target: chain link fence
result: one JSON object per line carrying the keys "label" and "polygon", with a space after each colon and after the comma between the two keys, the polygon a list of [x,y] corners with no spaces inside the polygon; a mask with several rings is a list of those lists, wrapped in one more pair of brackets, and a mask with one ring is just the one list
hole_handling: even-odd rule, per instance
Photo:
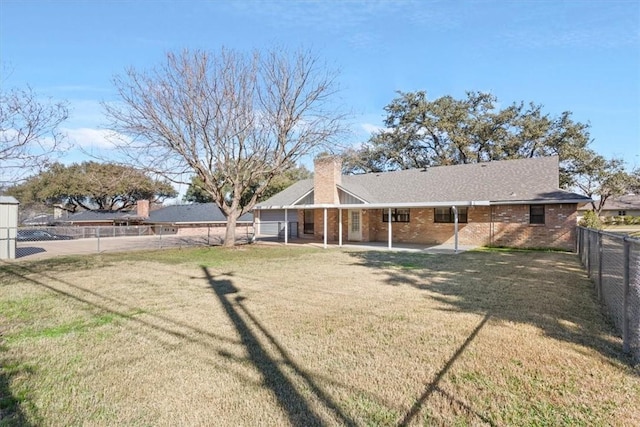
{"label": "chain link fence", "polygon": [[[165,226],[95,226],[81,227],[77,226],[59,227],[19,228],[15,238],[16,249],[15,258],[38,258],[63,255],[114,252],[133,250],[155,249],[221,245],[224,241],[226,226],[208,225],[196,227]],[[254,231],[252,225],[239,225],[236,229],[236,242],[240,244],[251,243],[254,239]]]}
{"label": "chain link fence", "polygon": [[615,325],[622,334],[624,351],[632,355],[635,361],[640,362],[640,239],[633,238],[628,236],[591,229],[578,227],[578,252],[582,262],[596,287],[598,298],[605,306]]}

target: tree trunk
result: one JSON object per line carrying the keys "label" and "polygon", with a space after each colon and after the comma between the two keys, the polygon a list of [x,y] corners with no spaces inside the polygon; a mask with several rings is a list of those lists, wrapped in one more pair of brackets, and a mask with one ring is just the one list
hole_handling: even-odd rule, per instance
{"label": "tree trunk", "polygon": [[228,215],[225,236],[224,241],[222,247],[234,247],[235,243],[236,223],[238,218],[237,211],[233,211]]}

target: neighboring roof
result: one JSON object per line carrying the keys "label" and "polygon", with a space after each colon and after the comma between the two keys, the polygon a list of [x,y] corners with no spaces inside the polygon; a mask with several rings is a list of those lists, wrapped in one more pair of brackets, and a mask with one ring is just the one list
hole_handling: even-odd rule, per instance
{"label": "neighboring roof", "polygon": [[11,196],[0,196],[0,204],[19,204],[19,201],[13,197]]}
{"label": "neighboring roof", "polygon": [[111,222],[115,220],[130,220],[132,219],[141,220],[136,211],[118,211],[97,210],[93,211],[84,211],[72,214],[63,220],[66,222]]}
{"label": "neighboring roof", "polygon": [[54,215],[48,214],[41,214],[34,216],[24,220],[22,222],[23,225],[37,225],[50,224],[54,223],[56,219],[55,219]]}
{"label": "neighboring roof", "polygon": [[[173,205],[164,207],[151,211],[148,218],[142,218],[138,216],[136,211],[85,211],[74,214],[68,217],[66,221],[75,223],[80,222],[112,222],[118,220],[139,220],[147,224],[154,223],[190,224],[219,223],[226,223],[226,218],[215,203],[196,203],[187,205]],[[253,215],[249,213],[241,216],[238,220],[239,223],[253,222]]]}
{"label": "neighboring roof", "polygon": [[[602,209],[603,210],[640,210],[640,195],[627,195],[611,199],[606,200]],[[584,206],[578,210],[590,210],[593,208],[590,206]]]}
{"label": "neighboring roof", "polygon": [[[538,158],[498,161],[395,171],[389,172],[342,176],[340,187],[372,205],[387,205],[422,206],[444,204],[452,202],[464,202],[480,204],[511,204],[537,202],[586,203],[592,200],[588,197],[559,189],[558,157],[540,157]],[[264,209],[293,205],[303,195],[313,190],[313,180],[305,180],[299,182],[256,206]]]}
{"label": "neighboring roof", "polygon": [[[196,203],[187,205],[177,205],[167,206],[150,212],[150,216],[144,223],[170,223],[174,224],[195,223],[225,223],[227,220],[218,206],[214,203]],[[253,223],[253,215],[249,213],[241,216],[238,220],[239,223]]]}

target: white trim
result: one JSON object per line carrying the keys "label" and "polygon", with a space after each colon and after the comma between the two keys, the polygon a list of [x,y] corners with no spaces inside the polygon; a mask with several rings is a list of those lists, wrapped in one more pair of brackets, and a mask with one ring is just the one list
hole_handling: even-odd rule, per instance
{"label": "white trim", "polygon": [[[204,221],[182,222],[172,222],[164,221],[166,222],[154,221],[150,221],[141,221],[141,225],[187,225],[191,224],[196,225],[205,224],[227,224],[227,221]],[[236,224],[247,225],[252,225],[255,221],[236,221]],[[97,222],[96,220],[92,222]]]}
{"label": "white trim", "polygon": [[591,199],[587,200],[583,199],[532,199],[530,200],[506,201],[491,201],[490,204],[495,206],[500,205],[519,205],[542,204],[575,204],[590,203]]}
{"label": "white trim", "polygon": [[339,233],[339,247],[342,247],[343,243],[342,238],[343,227],[342,226],[342,209],[340,208],[338,209],[339,213],[339,219],[338,223]]}
{"label": "white trim", "polygon": [[288,209],[285,209],[284,212],[285,216],[284,217],[285,221],[284,228],[284,244],[287,245],[288,243]]}
{"label": "white trim", "polygon": [[391,209],[393,208],[388,208],[388,249],[392,249],[392,218]]}
{"label": "white trim", "polygon": [[458,210],[456,206],[451,206],[452,211],[453,209],[454,215],[454,244],[455,254],[459,253],[458,252],[458,240],[459,242],[458,235],[458,227],[459,221]]}
{"label": "white trim", "polygon": [[370,209],[403,208],[437,207],[448,207],[452,205],[461,206],[488,206],[492,203],[488,201],[448,201],[444,202],[414,202],[392,203],[376,203],[354,204],[322,204],[300,205],[263,206],[254,208],[257,209],[267,210],[286,209],[317,209],[321,208],[328,209],[336,208],[349,209]]}
{"label": "white trim", "polygon": [[328,229],[327,224],[327,208],[324,208],[323,219],[323,226],[324,244],[323,246],[325,250],[327,247],[327,233]]}
{"label": "white trim", "polygon": [[534,199],[530,200],[504,201],[491,201],[481,200],[459,201],[427,202],[378,203],[348,204],[326,204],[292,205],[257,206],[253,209],[260,210],[297,209],[339,208],[346,209],[375,209],[398,208],[418,208],[439,207],[462,206],[483,206],[506,205],[552,204],[577,204],[590,203],[591,200],[579,199]]}

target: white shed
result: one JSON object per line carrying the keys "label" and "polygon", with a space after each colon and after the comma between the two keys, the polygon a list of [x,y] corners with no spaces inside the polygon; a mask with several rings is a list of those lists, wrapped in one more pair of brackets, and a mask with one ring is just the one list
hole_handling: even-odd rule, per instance
{"label": "white shed", "polygon": [[15,198],[8,196],[0,196],[0,259],[15,259],[16,253],[16,241],[18,225],[18,207],[19,203]]}

